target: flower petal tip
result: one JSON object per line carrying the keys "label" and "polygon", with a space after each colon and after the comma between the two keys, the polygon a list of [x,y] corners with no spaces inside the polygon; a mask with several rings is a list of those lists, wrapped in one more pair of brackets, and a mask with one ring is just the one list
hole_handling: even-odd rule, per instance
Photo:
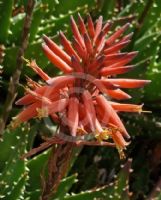
{"label": "flower petal tip", "polygon": [[20,100],[22,99],[20,99],[16,101],[15,104],[16,105],[21,105]]}
{"label": "flower petal tip", "polygon": [[148,84],[152,82],[151,80],[146,80],[147,85]]}
{"label": "flower petal tip", "polygon": [[47,44],[50,38],[44,34],[43,33],[43,38],[42,36],[44,43],[45,41],[44,45],[46,42]]}
{"label": "flower petal tip", "polygon": [[129,28],[130,24],[129,22],[127,23],[122,27],[125,29],[125,30]]}

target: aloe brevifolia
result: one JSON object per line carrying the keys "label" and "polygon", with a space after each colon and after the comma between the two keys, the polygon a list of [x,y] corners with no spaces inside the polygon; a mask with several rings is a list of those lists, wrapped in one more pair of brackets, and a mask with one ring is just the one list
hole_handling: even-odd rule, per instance
{"label": "aloe brevifolia", "polygon": [[[132,69],[133,66],[126,65],[136,56],[137,52],[122,53],[119,51],[130,42],[131,34],[121,37],[130,24],[126,24],[111,35],[107,37],[106,36],[110,29],[111,23],[107,22],[104,26],[102,16],[97,19],[95,26],[89,14],[87,21],[87,27],[79,14],[78,26],[72,16],[71,18],[71,27],[73,34],[73,45],[65,36],[61,31],[60,36],[61,40],[64,50],[63,50],[53,41],[46,36],[43,38],[45,43],[42,47],[45,54],[52,63],[61,70],[65,74],[53,78],[48,75],[37,65],[35,61],[27,61],[29,66],[43,79],[44,83],[40,84],[30,79],[27,79],[29,88],[26,89],[27,94],[16,102],[17,105],[24,105],[27,107],[15,117],[12,126],[15,127],[21,123],[25,122],[34,117],[42,118],[50,116],[54,122],[58,123],[58,129],[52,139],[52,143],[59,144],[58,147],[53,149],[53,153],[49,160],[49,175],[43,191],[43,199],[47,199],[52,190],[56,190],[61,177],[65,173],[72,149],[73,144],[76,145],[95,145],[116,146],[122,159],[124,156],[123,150],[129,144],[123,139],[130,137],[125,128],[117,113],[118,111],[129,112],[142,112],[142,105],[114,103],[111,99],[130,99],[129,95],[119,88],[135,88],[142,87],[151,81],[147,80],[127,79],[112,78],[118,74],[123,74]],[[86,138],[87,134],[92,137],[88,140]],[[112,139],[114,143],[108,141]],[[52,164],[53,169],[50,168]]]}

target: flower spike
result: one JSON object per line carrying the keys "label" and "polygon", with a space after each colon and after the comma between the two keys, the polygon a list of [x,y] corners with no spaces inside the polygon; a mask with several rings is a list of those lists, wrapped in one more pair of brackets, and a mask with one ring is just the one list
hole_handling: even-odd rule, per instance
{"label": "flower spike", "polygon": [[[42,36],[45,44],[42,44],[42,48],[46,56],[55,66],[61,70],[63,74],[56,77],[50,77],[37,65],[35,61],[27,61],[27,64],[43,79],[43,84],[38,84],[30,79],[27,80],[30,89],[26,88],[26,94],[15,103],[18,105],[24,105],[25,107],[15,118],[12,124],[15,127],[21,123],[26,122],[32,118],[39,118],[50,117],[50,119],[58,124],[58,133],[53,142],[59,144],[64,144],[68,140],[78,146],[82,145],[101,146],[112,146],[117,148],[121,158],[125,158],[124,149],[130,144],[125,139],[131,138],[119,116],[119,112],[136,112],[138,113],[147,112],[142,109],[143,104],[139,105],[118,102],[121,100],[127,100],[133,98],[122,90],[125,88],[138,88],[143,87],[151,81],[145,80],[118,78],[117,74],[124,74],[135,68],[135,65],[129,64],[139,52],[122,52],[122,49],[130,43],[133,33],[124,35],[130,24],[126,24],[109,36],[107,35],[111,28],[112,22],[103,22],[103,16],[100,16],[95,24],[89,14],[87,17],[87,25],[79,13],[78,15],[78,25],[72,15],[71,17],[71,28],[73,35],[73,42],[69,41],[61,30],[59,36],[63,49],[46,35]],[[62,130],[65,137],[62,138]]]}

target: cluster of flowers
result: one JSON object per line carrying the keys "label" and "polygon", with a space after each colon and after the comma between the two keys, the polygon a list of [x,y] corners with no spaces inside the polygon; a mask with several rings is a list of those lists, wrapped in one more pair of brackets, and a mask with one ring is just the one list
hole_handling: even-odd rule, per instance
{"label": "cluster of flowers", "polygon": [[[44,42],[42,46],[44,53],[51,62],[64,73],[63,74],[53,78],[49,76],[33,61],[28,63],[31,68],[43,79],[44,84],[39,84],[28,78],[28,85],[31,87],[26,89],[27,94],[16,102],[17,105],[23,105],[26,107],[14,118],[14,126],[27,121],[32,118],[37,117],[46,117],[50,116],[53,121],[59,124],[60,130],[63,128],[64,134],[69,135],[74,138],[80,137],[83,144],[100,145],[107,145],[116,146],[120,153],[129,143],[124,139],[130,137],[117,113],[120,112],[142,112],[142,105],[127,104],[115,102],[112,100],[124,100],[132,97],[124,92],[121,88],[139,88],[150,82],[149,80],[143,80],[116,78],[116,75],[126,73],[135,67],[131,65],[127,65],[137,54],[137,52],[123,53],[119,51],[129,44],[132,34],[122,36],[129,26],[129,22],[110,35],[109,32],[112,24],[108,22],[104,24],[102,16],[99,17],[95,24],[93,22],[89,14],[87,18],[87,24],[85,24],[81,16],[78,14],[78,26],[72,16],[71,18],[71,27],[73,35],[72,44],[61,31],[60,34],[60,39],[63,49],[59,47],[56,43],[46,36],[43,36]],[[84,138],[88,135],[93,135],[93,139],[86,142]],[[107,140],[114,140],[110,142]]]}

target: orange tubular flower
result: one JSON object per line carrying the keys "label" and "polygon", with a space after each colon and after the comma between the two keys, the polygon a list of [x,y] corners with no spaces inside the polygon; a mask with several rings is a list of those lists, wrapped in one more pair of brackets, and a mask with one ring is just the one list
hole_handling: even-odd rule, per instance
{"label": "orange tubular flower", "polygon": [[[32,118],[39,117],[45,117],[50,116],[52,120],[59,124],[59,130],[56,137],[63,141],[70,136],[71,141],[78,145],[84,144],[99,145],[116,146],[123,158],[122,150],[129,144],[124,140],[130,137],[117,112],[142,112],[142,105],[124,104],[113,102],[113,100],[120,100],[132,98],[125,92],[121,88],[139,88],[144,86],[150,82],[149,80],[139,80],[133,79],[117,78],[116,75],[125,73],[133,69],[134,65],[127,65],[137,54],[137,52],[121,53],[120,51],[129,44],[132,34],[122,36],[129,26],[129,22],[120,28],[113,34],[109,36],[109,33],[112,23],[107,22],[104,26],[102,15],[94,24],[90,16],[87,17],[87,24],[85,24],[81,16],[78,14],[78,26],[72,16],[71,18],[71,27],[73,34],[73,42],[71,43],[61,31],[59,35],[63,49],[45,35],[43,36],[44,42],[42,46],[44,53],[54,66],[60,69],[64,74],[57,77],[51,78],[37,65],[35,61],[29,62],[28,60],[28,65],[43,79],[44,83],[43,85],[38,84],[28,78],[28,84],[31,89],[26,89],[27,94],[16,102],[17,105],[26,105],[25,109],[15,117],[13,124],[15,126],[22,122],[25,122]],[[67,137],[62,138],[61,130],[65,130],[65,133]],[[90,136],[87,141],[86,135]]]}

